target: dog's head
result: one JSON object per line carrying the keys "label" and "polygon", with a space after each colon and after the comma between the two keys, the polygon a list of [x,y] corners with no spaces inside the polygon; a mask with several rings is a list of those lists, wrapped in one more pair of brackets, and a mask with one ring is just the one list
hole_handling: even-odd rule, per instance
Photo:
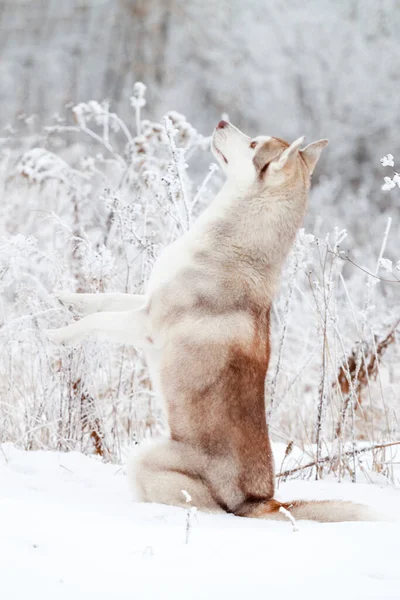
{"label": "dog's head", "polygon": [[214,132],[212,139],[212,150],[226,175],[228,180],[243,189],[251,190],[255,193],[276,189],[287,184],[297,176],[308,185],[313,171],[323,148],[329,143],[325,139],[312,143],[300,150],[304,138],[300,138],[290,144],[276,137],[260,136],[251,139],[234,126],[226,121],[220,121]]}

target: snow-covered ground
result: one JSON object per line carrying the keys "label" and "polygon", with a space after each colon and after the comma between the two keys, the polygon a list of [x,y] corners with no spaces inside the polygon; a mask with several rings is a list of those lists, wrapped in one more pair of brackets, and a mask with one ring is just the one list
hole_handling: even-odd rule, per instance
{"label": "snow-covered ground", "polygon": [[[64,600],[107,600],[144,599],[229,600],[251,598],[290,599],[400,599],[399,522],[322,524],[299,522],[299,532],[293,533],[290,523],[246,519],[229,516],[198,514],[193,523],[188,544],[185,544],[186,511],[177,508],[136,503],[132,499],[123,469],[77,453],[24,452],[8,444],[0,446],[0,600]],[[307,498],[342,498],[362,501],[396,515],[400,500],[400,489],[370,484],[340,484],[330,481],[316,482],[292,481],[280,486],[278,497],[282,499]]]}

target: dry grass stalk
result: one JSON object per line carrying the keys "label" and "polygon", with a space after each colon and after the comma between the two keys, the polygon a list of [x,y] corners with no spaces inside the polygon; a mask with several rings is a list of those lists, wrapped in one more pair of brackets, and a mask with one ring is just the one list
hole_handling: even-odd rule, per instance
{"label": "dry grass stalk", "polygon": [[339,455],[330,456],[326,456],[295,468],[280,472],[276,474],[276,478],[285,478],[304,470],[326,463],[334,464],[336,461],[340,461],[345,457],[352,457],[354,453],[357,455],[371,451],[371,452],[395,446],[400,445],[400,441],[396,441],[383,444],[376,444],[367,447],[348,450],[350,451],[343,452]]}
{"label": "dry grass stalk", "polygon": [[379,365],[385,352],[391,344],[395,343],[396,337],[396,332],[400,325],[400,317],[389,330],[381,339],[375,338],[375,347],[364,342],[364,355],[365,359],[359,365],[360,355],[359,343],[354,347],[344,363],[339,370],[338,376],[332,386],[334,388],[339,386],[344,399],[343,406],[339,422],[336,429],[336,435],[340,437],[344,426],[352,395],[351,390],[356,398],[354,406],[354,410],[361,406],[363,393],[368,387],[370,381],[376,379],[379,369]]}
{"label": "dry grass stalk", "polygon": [[95,454],[109,460],[110,452],[105,443],[105,437],[101,425],[99,417],[96,414],[94,398],[84,390],[84,386],[80,378],[74,381],[72,385],[72,391],[79,399],[79,403],[81,411],[81,416],[80,421],[83,432],[87,431],[92,442]]}

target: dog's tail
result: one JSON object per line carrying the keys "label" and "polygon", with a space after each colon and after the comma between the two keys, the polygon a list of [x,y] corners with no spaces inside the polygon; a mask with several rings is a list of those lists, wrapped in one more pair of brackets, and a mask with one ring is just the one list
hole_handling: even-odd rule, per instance
{"label": "dog's tail", "polygon": [[272,499],[272,500],[254,505],[245,507],[239,512],[240,516],[278,520],[288,520],[287,510],[296,520],[309,520],[321,522],[371,521],[381,521],[386,519],[372,508],[362,504],[355,503],[348,501],[335,500],[309,501],[298,500],[291,502],[286,502],[282,503]]}

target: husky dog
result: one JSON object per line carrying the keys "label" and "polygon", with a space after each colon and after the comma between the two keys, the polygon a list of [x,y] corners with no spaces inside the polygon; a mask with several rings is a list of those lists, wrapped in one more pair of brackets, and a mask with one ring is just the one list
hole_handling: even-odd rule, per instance
{"label": "husky dog", "polygon": [[184,489],[192,496],[192,504],[200,510],[226,512],[249,517],[285,519],[280,508],[290,510],[295,518],[323,521],[373,520],[369,508],[349,502],[334,501],[281,503],[274,499],[275,483],[274,465],[265,413],[264,384],[270,357],[270,311],[283,265],[305,214],[311,175],[327,140],[320,140],[301,149],[304,137],[290,144],[276,137],[261,136],[252,139],[228,122],[220,121],[213,134],[212,150],[226,176],[225,184],[191,229],[166,249],[155,264],[145,295],[105,294],[61,294],[60,300],[86,314],[82,319],[66,327],[48,332],[53,341],[66,344],[77,343],[89,334],[95,333],[117,343],[134,345],[144,349],[154,389],[163,398],[167,412],[170,436],[139,451],[131,476],[143,501],[185,506]]}

